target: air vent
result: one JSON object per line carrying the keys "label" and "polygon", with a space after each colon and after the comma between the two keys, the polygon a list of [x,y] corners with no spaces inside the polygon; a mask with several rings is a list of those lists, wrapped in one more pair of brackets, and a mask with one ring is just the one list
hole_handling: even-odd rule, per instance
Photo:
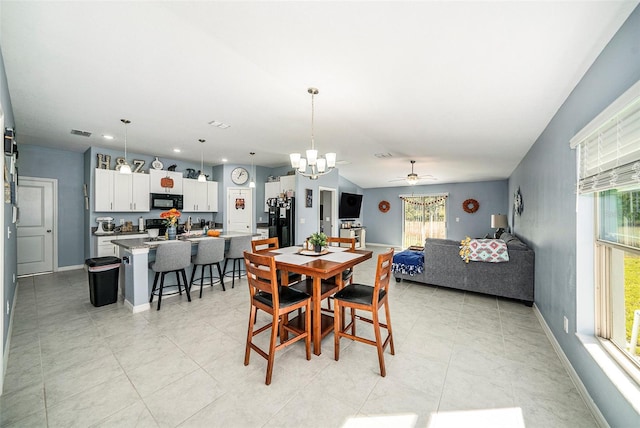
{"label": "air vent", "polygon": [[391,158],[393,155],[390,153],[375,153],[374,156],[378,158]]}
{"label": "air vent", "polygon": [[71,132],[72,135],[82,136],[83,137],[89,137],[93,134],[91,132],[72,129]]}
{"label": "air vent", "polygon": [[214,120],[207,123],[210,125],[222,129],[226,129],[230,127],[230,125]]}

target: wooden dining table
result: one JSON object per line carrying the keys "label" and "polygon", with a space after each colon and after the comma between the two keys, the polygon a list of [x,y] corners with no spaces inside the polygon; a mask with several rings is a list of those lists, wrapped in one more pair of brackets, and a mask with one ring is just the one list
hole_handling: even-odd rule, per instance
{"label": "wooden dining table", "polygon": [[[282,285],[288,285],[288,273],[297,273],[312,278],[312,330],[313,352],[317,355],[321,355],[321,339],[333,330],[334,320],[330,315],[322,314],[321,307],[322,281],[332,279],[342,289],[342,272],[372,258],[372,251],[359,249],[353,250],[343,247],[327,247],[327,254],[317,255],[305,255],[301,253],[302,247],[286,247],[284,248],[257,251],[257,253],[274,256],[276,263],[276,268],[282,272]],[[304,317],[297,317],[299,320],[291,320],[290,323],[303,322]]]}

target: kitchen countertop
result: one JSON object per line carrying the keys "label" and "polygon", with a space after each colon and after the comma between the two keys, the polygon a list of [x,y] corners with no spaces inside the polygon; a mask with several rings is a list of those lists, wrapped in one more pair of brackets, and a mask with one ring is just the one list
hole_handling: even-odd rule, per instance
{"label": "kitchen countertop", "polygon": [[[169,243],[174,241],[162,240],[151,241],[149,238],[133,238],[131,239],[122,239],[112,242],[116,245],[129,250],[134,249],[145,249],[143,248],[154,249],[164,243]],[[215,237],[208,237],[197,235],[186,236],[182,235],[177,240],[186,240],[190,241],[194,244],[197,244],[199,240],[208,239],[215,239]],[[222,233],[218,238],[230,239],[236,236],[244,236],[248,235],[255,236],[261,236],[258,234],[250,234],[239,232]]]}

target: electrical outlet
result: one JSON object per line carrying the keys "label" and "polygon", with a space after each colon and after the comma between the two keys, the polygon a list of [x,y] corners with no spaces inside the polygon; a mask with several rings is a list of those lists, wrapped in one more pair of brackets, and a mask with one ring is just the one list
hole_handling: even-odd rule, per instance
{"label": "electrical outlet", "polygon": [[120,221],[119,221],[121,226],[124,225],[125,221],[124,219],[120,219]]}
{"label": "electrical outlet", "polygon": [[262,222],[263,221],[261,216],[260,218],[259,216],[259,222]]}
{"label": "electrical outlet", "polygon": [[564,332],[568,334],[568,320],[566,316],[564,316]]}
{"label": "electrical outlet", "polygon": [[305,224],[305,219],[304,218],[300,218],[300,224]]}
{"label": "electrical outlet", "polygon": [[456,217],[456,222],[459,222],[459,217]]}

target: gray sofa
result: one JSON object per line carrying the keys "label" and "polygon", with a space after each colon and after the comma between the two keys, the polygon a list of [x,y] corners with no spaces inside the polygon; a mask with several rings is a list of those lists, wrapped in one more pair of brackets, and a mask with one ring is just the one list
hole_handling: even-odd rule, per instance
{"label": "gray sofa", "polygon": [[397,281],[408,280],[463,290],[520,300],[530,307],[534,300],[534,251],[515,236],[505,232],[501,237],[507,244],[510,261],[501,263],[492,263],[471,261],[466,264],[459,254],[460,241],[437,239],[427,239],[424,248],[424,269],[423,273],[411,276],[403,273],[393,273]]}

